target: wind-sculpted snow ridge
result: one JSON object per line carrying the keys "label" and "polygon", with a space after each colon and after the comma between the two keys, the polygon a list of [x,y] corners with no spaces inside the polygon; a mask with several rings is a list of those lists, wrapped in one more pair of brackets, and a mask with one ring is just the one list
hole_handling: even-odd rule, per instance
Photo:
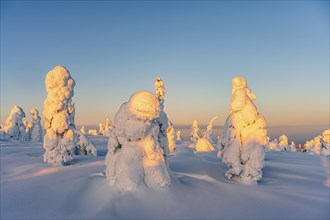
{"label": "wind-sculpted snow ridge", "polygon": [[44,155],[44,162],[64,165],[68,163],[73,159],[73,155],[78,152],[80,153],[84,152],[94,154],[96,151],[95,147],[90,143],[86,142],[86,137],[80,132],[76,131],[74,122],[75,112],[74,102],[72,100],[74,93],[75,82],[66,68],[62,66],[56,66],[54,69],[47,73],[45,82],[47,94],[44,104],[43,119],[44,117],[46,132],[44,139],[44,147],[46,151]]}
{"label": "wind-sculpted snow ridge", "polygon": [[232,97],[230,105],[230,113],[226,121],[220,145],[223,151],[223,162],[226,163],[229,169],[225,174],[226,178],[235,180],[245,184],[255,183],[262,178],[262,169],[264,166],[264,156],[265,158],[264,147],[267,142],[267,135],[266,122],[263,116],[258,112],[253,100],[256,100],[256,95],[251,92],[247,85],[247,81],[242,77],[235,77],[232,81]]}
{"label": "wind-sculpted snow ridge", "polygon": [[165,160],[164,153],[159,141],[159,125],[155,118],[159,117],[160,109],[159,101],[153,94],[147,91],[139,91],[131,96],[128,102],[123,103],[115,116],[114,123],[114,128],[108,141],[108,152],[105,159],[106,167],[106,173],[109,183],[120,191],[128,191],[136,189],[140,185],[144,185],[149,188],[155,189],[168,188],[170,184],[170,177],[167,165]]}

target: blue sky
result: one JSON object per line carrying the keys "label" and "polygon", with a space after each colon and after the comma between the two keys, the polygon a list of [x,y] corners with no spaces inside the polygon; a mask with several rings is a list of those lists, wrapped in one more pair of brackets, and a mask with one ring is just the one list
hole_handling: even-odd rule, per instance
{"label": "blue sky", "polygon": [[231,94],[231,78],[238,75],[244,76],[248,81],[250,87],[257,96],[256,104],[270,126],[291,125],[329,125],[329,2],[325,1],[237,1],[233,2],[225,1],[184,1],[174,2],[128,1],[124,2],[112,1],[1,1],[1,120],[4,122],[13,106],[18,103],[28,114],[30,108],[35,107],[41,111],[46,94],[44,84],[45,74],[58,64],[68,68],[76,82],[74,101],[76,105],[76,124],[97,124],[108,117],[112,119],[121,104],[129,99],[130,94],[142,89],[154,91],[153,84],[155,76],[161,76],[168,91],[165,98],[165,109],[170,119],[176,124],[191,124],[194,118],[205,124],[215,115],[219,116],[218,125],[222,125],[227,116]]}

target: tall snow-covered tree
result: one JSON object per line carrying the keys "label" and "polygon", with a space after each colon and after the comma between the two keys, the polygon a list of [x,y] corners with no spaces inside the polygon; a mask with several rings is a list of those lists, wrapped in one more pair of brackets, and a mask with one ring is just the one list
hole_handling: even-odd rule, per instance
{"label": "tall snow-covered tree", "polygon": [[256,95],[251,92],[247,85],[247,81],[242,77],[235,77],[232,81],[232,97],[230,105],[230,113],[226,121],[223,134],[221,139],[221,143],[223,150],[223,162],[226,163],[229,169],[225,174],[226,178],[235,180],[247,184],[256,182],[262,178],[262,169],[264,166],[264,146],[267,142],[267,135],[266,122],[263,116],[258,112],[253,100],[256,100]]}
{"label": "tall snow-covered tree", "polygon": [[42,141],[42,134],[41,117],[39,115],[39,111],[37,109],[33,108],[30,111],[31,116],[32,114],[32,121],[31,123],[32,125],[30,129],[30,137],[32,142],[38,142]]}
{"label": "tall snow-covered tree", "polygon": [[216,138],[214,137],[213,130],[213,125],[214,121],[219,117],[216,116],[212,118],[207,127],[207,129],[205,135],[205,136],[209,141],[212,145],[216,144]]}
{"label": "tall snow-covered tree", "polygon": [[106,167],[106,173],[109,183],[115,187],[120,191],[127,191],[136,189],[140,185],[145,185],[149,188],[155,189],[168,188],[170,184],[170,177],[168,167],[166,163],[166,158],[160,144],[158,135],[159,131],[159,126],[156,120],[159,116],[160,110],[160,105],[155,95],[147,91],[140,91],[135,93],[130,97],[129,101],[122,104],[115,116],[114,123],[115,125],[108,142],[108,152],[105,159]]}
{"label": "tall snow-covered tree", "polygon": [[169,149],[169,145],[167,136],[168,122],[169,121],[167,115],[164,110],[164,102],[165,94],[167,91],[164,86],[164,82],[163,81],[160,77],[156,77],[155,79],[154,86],[156,91],[155,94],[159,102],[160,108],[159,116],[156,119],[157,122],[159,126],[160,131],[159,129],[158,139],[160,143],[161,147],[164,151],[165,156],[169,155],[170,150]]}
{"label": "tall snow-covered tree", "polygon": [[43,116],[45,123],[46,133],[44,137],[44,147],[46,151],[44,155],[44,162],[48,163],[61,164],[63,165],[69,162],[73,159],[73,155],[78,152],[93,152],[96,156],[96,149],[92,144],[84,145],[87,149],[76,149],[80,147],[77,145],[80,140],[81,135],[77,133],[74,122],[75,110],[72,98],[74,94],[74,90],[75,82],[66,68],[62,66],[57,66],[47,73],[45,81],[47,96],[44,102],[44,107]]}
{"label": "tall snow-covered tree", "polygon": [[194,144],[200,137],[201,139],[202,135],[199,128],[199,122],[198,120],[194,120],[193,123],[191,130],[190,137],[190,139]]}
{"label": "tall snow-covered tree", "polygon": [[176,147],[175,132],[175,130],[173,125],[169,120],[168,123],[168,127],[166,133],[168,141],[169,148],[170,152],[171,152],[175,151]]}

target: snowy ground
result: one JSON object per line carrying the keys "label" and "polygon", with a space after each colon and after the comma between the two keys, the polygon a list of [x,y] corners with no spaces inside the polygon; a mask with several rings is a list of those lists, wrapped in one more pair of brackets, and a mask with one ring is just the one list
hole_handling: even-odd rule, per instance
{"label": "snowy ground", "polygon": [[0,142],[1,158],[1,219],[23,219],[40,218],[64,219],[138,218],[142,219],[149,218],[176,219],[180,218],[197,219],[205,218],[222,219],[228,218],[233,219],[329,219],[329,189],[325,185],[329,168],[329,158],[297,152],[267,152],[266,157],[266,164],[262,181],[257,185],[243,185],[228,180],[223,177],[227,167],[216,156],[216,152],[200,153],[196,154],[192,149],[187,147],[189,142],[179,143],[177,153],[169,157],[169,165],[172,171],[172,187],[167,191],[153,191],[143,188],[132,192],[118,193],[108,186],[103,172],[105,168],[104,159],[106,152],[107,139],[103,137],[91,137],[98,150],[100,156],[77,156],[72,166],[60,167],[42,163],[42,155],[44,151],[41,143]]}

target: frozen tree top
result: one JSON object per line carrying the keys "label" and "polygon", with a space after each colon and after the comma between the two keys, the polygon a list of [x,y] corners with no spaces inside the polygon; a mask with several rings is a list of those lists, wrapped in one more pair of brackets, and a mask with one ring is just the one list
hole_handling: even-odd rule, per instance
{"label": "frozen tree top", "polygon": [[156,77],[155,80],[155,85],[156,95],[159,101],[163,101],[164,99],[165,93],[167,92],[164,86],[164,83],[160,77]]}
{"label": "frozen tree top", "polygon": [[22,108],[17,105],[15,105],[12,109],[8,118],[6,121],[6,124],[11,124],[12,122],[15,123],[21,120],[25,117],[25,114]]}
{"label": "frozen tree top", "polygon": [[159,107],[159,102],[155,96],[155,95],[148,91],[143,90],[133,94],[130,98],[128,104],[128,111],[138,119],[143,120],[151,120],[159,116],[160,106]]}

